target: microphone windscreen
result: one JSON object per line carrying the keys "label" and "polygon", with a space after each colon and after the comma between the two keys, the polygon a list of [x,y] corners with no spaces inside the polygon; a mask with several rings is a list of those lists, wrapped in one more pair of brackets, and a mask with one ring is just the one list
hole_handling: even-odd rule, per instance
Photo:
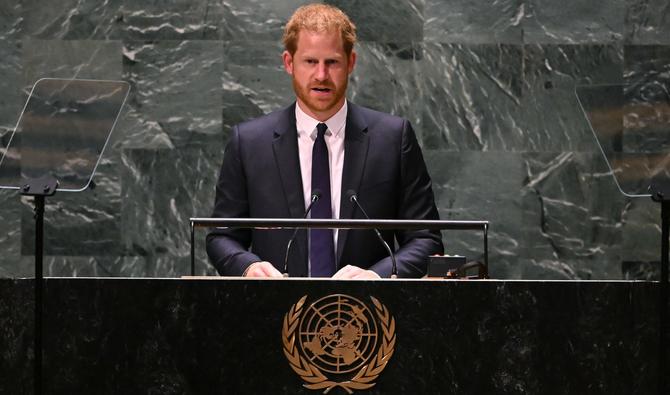
{"label": "microphone windscreen", "polygon": [[352,201],[353,201],[354,198],[356,198],[356,191],[350,189],[346,191],[345,195],[347,200]]}

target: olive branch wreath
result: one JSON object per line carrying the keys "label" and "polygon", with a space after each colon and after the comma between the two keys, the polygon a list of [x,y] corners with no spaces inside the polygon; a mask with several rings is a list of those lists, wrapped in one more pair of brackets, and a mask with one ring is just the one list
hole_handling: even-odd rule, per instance
{"label": "olive branch wreath", "polygon": [[363,366],[350,380],[338,382],[330,380],[314,365],[309,363],[298,351],[295,333],[297,329],[307,295],[305,295],[295,304],[291,307],[288,313],[284,316],[282,332],[283,350],[291,368],[307,383],[302,385],[308,389],[317,390],[324,389],[324,395],[336,387],[341,387],[350,394],[355,390],[369,389],[374,386],[374,382],[386,366],[393,354],[396,339],[395,332],[395,321],[386,307],[375,298],[370,296],[375,308],[375,312],[380,320],[383,333],[381,345],[376,355],[368,364]]}

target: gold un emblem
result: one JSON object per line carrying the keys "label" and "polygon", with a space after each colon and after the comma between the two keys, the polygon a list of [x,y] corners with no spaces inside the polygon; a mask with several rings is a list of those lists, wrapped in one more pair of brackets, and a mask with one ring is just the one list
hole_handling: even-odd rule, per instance
{"label": "gold un emblem", "polygon": [[282,332],[283,350],[291,367],[305,382],[304,387],[314,390],[324,390],[324,394],[336,387],[341,387],[350,394],[355,390],[361,390],[373,387],[378,376],[383,371],[393,354],[396,339],[395,332],[395,321],[386,307],[375,298],[370,296],[373,306],[372,310],[360,300],[344,294],[334,294],[322,298],[306,306],[307,295],[303,296],[289,311],[284,317]]}

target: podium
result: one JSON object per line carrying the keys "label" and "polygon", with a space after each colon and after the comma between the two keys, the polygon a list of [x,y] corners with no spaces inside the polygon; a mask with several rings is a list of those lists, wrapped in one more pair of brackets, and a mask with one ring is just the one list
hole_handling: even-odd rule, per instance
{"label": "podium", "polygon": [[[44,394],[94,393],[99,394],[256,394],[321,394],[326,388],[314,391],[303,386],[309,383],[296,373],[285,352],[285,319],[304,297],[301,319],[307,316],[308,305],[340,294],[363,303],[376,320],[377,334],[390,332],[390,318],[381,321],[372,298],[376,299],[394,321],[393,336],[392,354],[368,390],[353,389],[353,393],[531,394],[656,394],[658,369],[658,290],[655,284],[647,282],[446,280],[416,280],[340,281],[304,279],[255,280],[241,279],[75,279],[47,278],[44,282]],[[31,354],[33,280],[1,279],[0,284],[0,330],[2,340],[0,393],[29,393],[32,387]],[[319,366],[307,350],[302,356],[331,380],[338,380]],[[347,393],[346,389],[335,387],[330,394]],[[377,358],[381,344],[371,354]]]}

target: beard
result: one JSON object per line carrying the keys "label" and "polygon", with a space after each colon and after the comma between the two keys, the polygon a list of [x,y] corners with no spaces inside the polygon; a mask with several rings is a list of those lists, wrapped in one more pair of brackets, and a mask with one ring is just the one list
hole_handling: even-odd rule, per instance
{"label": "beard", "polygon": [[[344,80],[342,85],[338,88],[331,82],[321,83],[311,83],[307,86],[302,86],[293,77],[292,82],[294,90],[300,102],[306,106],[308,110],[315,114],[327,112],[339,109],[337,105],[341,105],[342,100],[345,96],[348,84],[348,78]],[[324,98],[313,97],[311,94],[313,87],[322,88],[327,88],[331,90],[331,94],[330,97]]]}

